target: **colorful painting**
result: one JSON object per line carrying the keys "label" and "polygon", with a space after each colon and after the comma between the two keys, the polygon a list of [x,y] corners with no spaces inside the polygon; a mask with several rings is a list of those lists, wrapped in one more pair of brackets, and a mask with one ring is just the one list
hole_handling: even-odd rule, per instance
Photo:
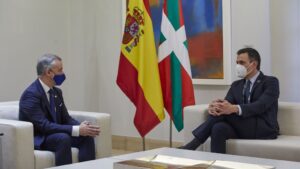
{"label": "colorful painting", "polygon": [[189,55],[190,57],[192,74],[193,78],[208,79],[223,79],[223,59],[222,18],[222,0],[184,0],[182,1],[186,30],[188,41]]}
{"label": "colorful painting", "polygon": [[[194,79],[201,79],[224,80],[225,76],[225,72],[224,51],[223,20],[223,5],[222,0],[182,0],[182,4],[188,43],[189,55],[191,63],[192,77]],[[159,43],[160,27],[162,6],[163,0],[149,0],[151,9],[151,13],[153,21],[155,37],[157,44]]]}

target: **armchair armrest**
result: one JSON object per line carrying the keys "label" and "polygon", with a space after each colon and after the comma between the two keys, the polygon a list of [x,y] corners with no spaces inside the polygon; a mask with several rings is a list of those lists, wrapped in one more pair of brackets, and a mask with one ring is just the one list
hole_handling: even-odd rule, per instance
{"label": "armchair armrest", "polygon": [[95,137],[96,154],[96,158],[100,158],[107,157],[111,155],[112,146],[111,133],[110,119],[110,115],[106,113],[93,112],[77,111],[69,111],[70,115],[75,119],[81,122],[85,120],[89,121],[96,125],[100,126],[100,132],[99,136]]}
{"label": "armchair armrest", "polygon": [[184,143],[187,143],[193,139],[194,137],[192,133],[192,131],[206,120],[208,115],[207,108],[208,110],[208,104],[200,104],[202,105],[197,105],[189,106],[184,108]]}
{"label": "armchair armrest", "polygon": [[2,156],[3,168],[26,169],[33,169],[34,167],[34,154],[33,131],[33,127],[32,123],[14,120],[12,120],[0,119],[0,131],[5,134],[1,136],[2,146]]}

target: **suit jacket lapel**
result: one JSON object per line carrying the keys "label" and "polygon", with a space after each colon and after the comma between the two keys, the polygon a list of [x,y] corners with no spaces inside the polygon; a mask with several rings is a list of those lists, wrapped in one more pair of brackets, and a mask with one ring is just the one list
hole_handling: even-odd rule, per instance
{"label": "suit jacket lapel", "polygon": [[260,73],[255,82],[252,88],[251,93],[251,97],[253,93],[254,93],[255,89],[258,85],[262,84],[263,79],[265,75],[261,72]]}
{"label": "suit jacket lapel", "polygon": [[48,114],[50,114],[52,118],[53,119],[51,111],[49,102],[46,94],[41,84],[37,78],[36,82],[37,88],[41,94],[43,102],[43,103],[46,107],[48,111]]}
{"label": "suit jacket lapel", "polygon": [[238,101],[239,99],[240,101],[239,105],[240,104],[243,104],[244,102],[244,97],[243,93],[244,95],[243,91],[244,93],[244,88],[246,81],[244,78],[242,81],[241,79],[241,81],[238,88],[239,88],[239,91],[237,91],[241,94],[238,95],[239,97]]}
{"label": "suit jacket lapel", "polygon": [[56,110],[56,116],[57,116],[56,118],[58,123],[61,123],[61,115],[59,111],[57,110],[59,109],[61,105],[59,104],[62,104],[62,100],[61,102],[62,99],[59,93],[60,92],[58,92],[56,87],[52,88],[54,89],[54,99]]}

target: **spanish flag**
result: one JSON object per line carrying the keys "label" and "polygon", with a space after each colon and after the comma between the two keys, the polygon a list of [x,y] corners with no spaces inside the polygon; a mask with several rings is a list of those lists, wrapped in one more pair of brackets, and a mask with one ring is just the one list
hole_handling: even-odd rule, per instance
{"label": "spanish flag", "polygon": [[183,119],[183,108],[186,106],[195,104],[193,84],[192,83],[191,70],[189,57],[188,53],[187,42],[183,17],[181,0],[164,0],[161,26],[161,30],[159,52],[159,68],[165,107],[177,130],[180,131],[184,128]]}
{"label": "spanish flag", "polygon": [[136,111],[134,119],[134,123],[139,133],[143,137],[165,118],[162,92],[158,66],[158,61],[155,44],[152,22],[150,15],[149,2],[148,0],[129,0],[127,6],[127,13],[123,38],[122,42],[117,81],[118,85],[121,89],[136,106]]}

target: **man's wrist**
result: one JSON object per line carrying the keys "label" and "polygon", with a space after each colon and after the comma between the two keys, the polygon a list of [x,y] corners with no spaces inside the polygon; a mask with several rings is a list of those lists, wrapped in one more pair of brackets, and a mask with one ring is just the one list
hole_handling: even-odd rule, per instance
{"label": "man's wrist", "polygon": [[234,113],[239,114],[239,109],[237,105],[232,105],[232,111],[230,112]]}

